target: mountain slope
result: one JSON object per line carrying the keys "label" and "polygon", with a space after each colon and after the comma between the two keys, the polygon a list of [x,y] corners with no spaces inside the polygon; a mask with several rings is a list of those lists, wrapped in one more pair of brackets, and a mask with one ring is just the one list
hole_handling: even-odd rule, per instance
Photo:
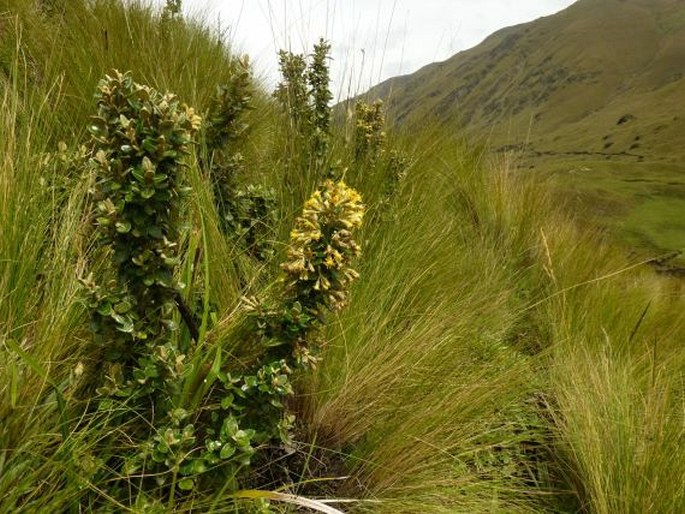
{"label": "mountain slope", "polygon": [[[684,0],[581,0],[558,14],[496,32],[475,48],[459,53],[446,61],[429,65],[414,74],[390,79],[367,92],[368,97],[386,99],[391,117],[401,125],[436,119],[450,126],[459,126],[471,134],[486,138],[495,150],[521,149],[522,165],[547,171],[573,171],[573,177],[559,176],[561,183],[583,193],[581,206],[603,216],[617,215],[607,221],[623,228],[622,236],[634,244],[663,250],[685,248],[685,225],[671,214],[679,211],[685,219],[685,191],[682,135],[685,131],[685,8]],[[644,208],[644,202],[655,203],[650,221],[643,216],[631,223],[635,209]],[[598,206],[597,197],[607,200]]]}
{"label": "mountain slope", "polygon": [[[594,139],[599,124],[609,133],[622,124],[647,128],[657,122],[662,122],[685,97],[683,74],[685,70],[685,2],[678,0],[582,0],[559,14],[499,31],[474,48],[458,54],[446,61],[429,65],[412,75],[388,80],[370,91],[371,96],[389,97],[390,106],[399,121],[412,116],[434,115],[443,120],[458,120],[472,129],[491,132],[495,142],[509,143],[526,140],[531,135],[533,143],[549,144],[550,133],[569,136],[560,146],[573,150],[582,142],[589,149],[604,150],[605,141]],[[685,128],[685,118],[674,115],[665,126],[644,134],[645,157],[658,155],[666,137]],[[615,141],[611,152],[631,149]],[[621,143],[630,143],[625,136],[621,133]],[[668,147],[668,157],[675,158]],[[624,123],[617,124],[625,114]]]}

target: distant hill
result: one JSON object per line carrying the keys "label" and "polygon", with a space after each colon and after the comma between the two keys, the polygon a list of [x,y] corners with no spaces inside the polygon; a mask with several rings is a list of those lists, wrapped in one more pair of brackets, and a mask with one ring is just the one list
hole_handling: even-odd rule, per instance
{"label": "distant hill", "polygon": [[495,32],[479,45],[440,63],[430,64],[413,74],[390,79],[371,89],[365,96],[386,99],[391,119],[402,125],[433,120],[465,129],[471,135],[486,138],[494,150],[520,150],[522,165],[546,171],[571,172],[573,176],[560,178],[561,182],[582,193],[581,203],[621,229],[623,237],[644,247],[664,250],[685,248],[685,31],[685,0],[580,0],[558,14]]}

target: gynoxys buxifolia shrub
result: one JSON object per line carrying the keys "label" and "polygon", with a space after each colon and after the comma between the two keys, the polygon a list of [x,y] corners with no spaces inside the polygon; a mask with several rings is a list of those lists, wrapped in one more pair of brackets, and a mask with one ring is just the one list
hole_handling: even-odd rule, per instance
{"label": "gynoxys buxifolia shrub", "polygon": [[183,104],[173,94],[162,94],[152,88],[135,83],[129,73],[123,74],[116,71],[99,83],[97,92],[98,114],[93,118],[90,130],[94,144],[92,163],[96,171],[97,227],[101,245],[111,248],[115,277],[104,285],[96,285],[90,276],[86,281],[91,291],[92,324],[104,351],[104,360],[109,363],[105,393],[127,396],[153,390],[182,372],[184,356],[169,341],[169,332],[175,329],[172,315],[180,287],[173,275],[178,261],[178,212],[181,199],[187,191],[181,184],[180,173],[183,158],[201,121],[191,108]]}
{"label": "gynoxys buxifolia shrub", "polygon": [[331,50],[331,45],[321,38],[319,43],[314,46],[314,51],[312,55],[307,77],[310,86],[312,127],[313,131],[312,144],[312,150],[316,163],[317,168],[321,167],[327,155],[330,137],[330,127],[331,111],[330,106],[333,96],[329,88],[329,69],[327,61]]}
{"label": "gynoxys buxifolia shrub", "polygon": [[[218,378],[223,385],[222,412],[225,427],[234,427],[230,431],[248,436],[252,444],[258,445],[272,441],[288,442],[294,419],[287,411],[283,401],[294,394],[290,379],[294,371],[310,369],[316,362],[317,332],[324,325],[326,313],[338,311],[347,305],[350,283],[359,276],[351,266],[352,261],[360,255],[360,247],[353,237],[354,231],[361,226],[364,210],[360,195],[343,183],[326,180],[305,204],[302,215],[296,219],[291,235],[286,262],[282,264],[284,285],[281,297],[270,303],[254,299],[245,301],[256,326],[256,333],[264,349],[262,364],[254,373],[238,377],[222,373]],[[245,443],[233,437],[235,449],[227,449],[226,441],[221,439],[208,443],[207,448],[214,448],[215,460],[219,460],[222,451],[231,457],[237,450],[247,457]]]}
{"label": "gynoxys buxifolia shrub", "polygon": [[[326,311],[339,311],[347,303],[349,284],[359,276],[351,267],[352,260],[360,254],[360,247],[353,238],[353,231],[361,226],[364,209],[359,194],[341,182],[328,180],[308,200],[292,231],[287,261],[282,265],[284,286],[279,297],[270,304],[253,299],[244,301],[254,323],[251,328],[254,339],[262,345],[263,353],[248,372],[239,375],[232,368],[234,361],[222,365],[205,401],[203,412],[193,425],[182,419],[189,414],[178,408],[171,413],[172,424],[161,431],[143,446],[141,455],[172,468],[176,467],[183,478],[177,483],[180,489],[189,490],[204,482],[238,487],[236,478],[251,465],[258,450],[271,447],[276,443],[289,444],[295,417],[288,412],[284,401],[295,393],[290,379],[296,371],[309,369],[317,361],[310,350],[316,345],[317,331],[324,323]],[[216,470],[211,474],[204,473],[210,469]]]}
{"label": "gynoxys buxifolia shrub", "polygon": [[372,164],[376,162],[383,151],[386,137],[385,129],[385,118],[383,112],[383,104],[382,100],[377,100],[370,104],[363,101],[357,101],[355,107],[354,153],[357,161],[367,161]]}
{"label": "gynoxys buxifolia shrub", "polygon": [[90,129],[94,140],[92,163],[96,172],[97,226],[101,244],[111,249],[112,277],[105,285],[97,285],[91,276],[85,281],[91,292],[92,323],[103,351],[105,383],[99,390],[106,406],[112,396],[122,398],[144,422],[133,433],[126,431],[130,451],[118,456],[112,464],[125,477],[153,475],[158,486],[171,482],[170,499],[177,489],[188,490],[218,481],[236,488],[238,473],[249,467],[257,450],[278,441],[288,443],[294,420],[283,401],[293,394],[291,374],[314,364],[318,329],[324,324],[326,312],[340,310],[346,303],[350,283],[358,276],[349,264],[361,252],[352,232],[361,226],[364,209],[359,194],[343,183],[327,180],[308,200],[292,232],[287,262],[283,263],[284,287],[272,304],[249,302],[251,339],[262,348],[255,362],[239,373],[233,361],[220,363],[195,406],[178,401],[185,379],[192,374],[182,350],[172,335],[174,310],[180,287],[173,276],[178,257],[179,204],[184,191],[180,183],[181,161],[200,123],[199,117],[172,95],[163,95],[146,86],[137,85],[128,74],[115,73],[101,82],[97,93],[98,111]]}
{"label": "gynoxys buxifolia shrub", "polygon": [[287,254],[287,261],[281,265],[284,272],[284,290],[280,308],[268,308],[260,304],[256,316],[260,332],[268,354],[275,359],[285,359],[288,365],[294,367],[308,367],[317,360],[311,354],[312,344],[316,331],[325,321],[325,313],[340,311],[347,303],[349,285],[359,276],[350,264],[361,252],[359,244],[353,239],[353,231],[361,226],[364,210],[360,195],[342,181],[336,182],[328,178],[306,203],[301,216],[296,219]]}
{"label": "gynoxys buxifolia shrub", "polygon": [[292,154],[299,162],[300,170],[308,177],[304,185],[309,186],[310,180],[315,179],[314,184],[318,183],[326,168],[326,162],[329,158],[331,110],[330,103],[333,97],[329,87],[329,73],[328,62],[331,45],[321,38],[308,59],[301,54],[283,51],[279,52],[279,65],[282,78],[273,95],[281,105],[289,120],[290,131],[289,138]]}
{"label": "gynoxys buxifolia shrub", "polygon": [[[243,119],[244,114],[252,108],[253,87],[248,58],[245,56],[235,61],[235,72],[230,81],[226,84],[218,86],[215,95],[211,101],[205,121],[205,140],[209,154],[216,152],[231,154],[233,144],[243,137],[250,127]],[[222,160],[231,156],[219,155],[218,159]],[[212,158],[217,159],[217,155]]]}
{"label": "gynoxys buxifolia shrub", "polygon": [[275,224],[276,204],[274,191],[261,185],[242,185],[239,179],[246,176],[245,159],[238,149],[245,144],[250,127],[245,120],[245,113],[252,109],[253,88],[248,59],[245,56],[235,61],[235,71],[230,81],[218,87],[206,114],[203,135],[207,157],[201,159],[201,165],[212,183],[215,203],[223,232],[237,241],[241,242],[248,254],[262,261],[271,256],[270,232]]}
{"label": "gynoxys buxifolia shrub", "polygon": [[351,176],[358,180],[366,174],[382,174],[384,184],[382,195],[377,203],[379,207],[386,207],[395,195],[405,177],[409,163],[403,153],[395,149],[390,148],[385,130],[385,118],[382,100],[377,100],[370,104],[360,100],[355,103],[353,150],[356,165]]}

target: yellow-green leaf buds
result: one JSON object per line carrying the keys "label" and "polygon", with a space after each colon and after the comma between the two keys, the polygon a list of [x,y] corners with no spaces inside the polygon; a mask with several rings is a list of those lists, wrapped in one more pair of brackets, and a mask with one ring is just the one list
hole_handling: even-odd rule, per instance
{"label": "yellow-green leaf buds", "polygon": [[342,182],[326,180],[305,204],[302,215],[296,219],[287,256],[288,260],[282,265],[286,278],[286,294],[291,300],[297,301],[318,315],[322,315],[321,306],[336,312],[347,303],[349,284],[359,276],[351,266],[352,260],[360,254],[360,246],[353,238],[353,231],[361,226],[364,213],[364,208],[359,193]]}
{"label": "yellow-green leaf buds", "polygon": [[383,101],[377,100],[370,104],[363,101],[358,101],[355,106],[355,131],[354,140],[355,158],[358,160],[367,160],[372,163],[376,161],[383,151],[386,135],[384,131],[385,123],[385,119],[383,111]]}

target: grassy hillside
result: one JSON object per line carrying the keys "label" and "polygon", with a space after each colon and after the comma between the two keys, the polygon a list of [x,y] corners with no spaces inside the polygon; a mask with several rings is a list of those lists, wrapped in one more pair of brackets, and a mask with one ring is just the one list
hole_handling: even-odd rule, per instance
{"label": "grassy hillside", "polygon": [[370,97],[387,97],[390,109],[398,123],[427,119],[466,129],[474,137],[484,140],[496,151],[516,150],[522,167],[556,176],[565,196],[571,190],[578,198],[577,205],[580,215],[610,228],[644,256],[685,248],[683,146],[680,138],[685,126],[683,74],[682,63],[685,58],[685,4],[670,0],[581,0],[556,15],[501,30],[476,47],[440,63],[431,64],[412,75],[391,79],[368,92]]}
{"label": "grassy hillside", "polygon": [[576,225],[550,193],[549,185],[433,124],[407,138],[383,130],[382,113],[362,104],[344,127],[331,126],[323,42],[308,59],[283,53],[285,77],[275,96],[253,83],[245,60],[235,58],[206,25],[134,2],[1,0],[0,127],[0,512],[375,512],[382,513],[513,512],[672,513],[685,505],[684,286],[605,244],[601,234]]}

